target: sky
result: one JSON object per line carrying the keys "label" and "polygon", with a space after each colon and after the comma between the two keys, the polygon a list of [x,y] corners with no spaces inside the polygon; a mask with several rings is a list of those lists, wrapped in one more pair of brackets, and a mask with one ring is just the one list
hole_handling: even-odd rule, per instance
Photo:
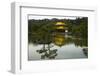
{"label": "sky", "polygon": [[[28,18],[29,20],[34,19],[38,20],[45,19],[50,19],[54,18],[61,19],[73,19],[71,20],[78,18],[78,16],[74,17],[76,16],[69,16],[71,17],[67,16],[59,16],[47,15],[49,16],[45,15],[29,15]],[[79,18],[81,18],[80,16]]]}

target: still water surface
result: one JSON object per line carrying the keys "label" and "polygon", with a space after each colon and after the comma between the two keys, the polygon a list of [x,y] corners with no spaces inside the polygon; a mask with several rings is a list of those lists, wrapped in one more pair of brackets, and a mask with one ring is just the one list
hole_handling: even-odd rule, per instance
{"label": "still water surface", "polygon": [[30,61],[34,60],[53,59],[74,59],[83,58],[87,58],[88,56],[87,44],[87,40],[86,39],[78,38],[70,36],[69,36],[66,34],[56,33],[58,34],[55,34],[51,36],[51,35],[44,38],[40,36],[41,37],[36,37],[35,35],[30,37],[29,39],[28,54],[28,60]]}

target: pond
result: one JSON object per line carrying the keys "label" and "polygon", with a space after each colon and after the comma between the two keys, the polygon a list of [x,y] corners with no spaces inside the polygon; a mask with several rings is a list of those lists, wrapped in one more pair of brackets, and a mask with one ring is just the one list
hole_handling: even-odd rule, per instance
{"label": "pond", "polygon": [[28,59],[29,61],[36,60],[41,60],[56,59],[75,59],[84,58],[88,58],[88,50],[87,43],[87,39],[76,37],[69,35],[66,33],[60,33],[56,32],[58,33],[47,34],[49,33],[40,34],[42,33],[38,34],[34,33],[29,34],[28,41],[29,39],[28,48]]}

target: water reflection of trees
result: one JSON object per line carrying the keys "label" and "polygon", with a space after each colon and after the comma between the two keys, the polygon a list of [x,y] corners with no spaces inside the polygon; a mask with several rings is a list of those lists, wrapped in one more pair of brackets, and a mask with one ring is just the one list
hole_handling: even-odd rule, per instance
{"label": "water reflection of trees", "polygon": [[80,38],[69,36],[66,37],[66,34],[59,33],[52,35],[53,34],[49,34],[45,35],[47,34],[42,35],[38,34],[34,34],[30,35],[28,39],[30,44],[30,42],[34,44],[34,45],[41,44],[47,44],[54,43],[56,45],[61,47],[62,46],[74,43],[76,47],[77,46],[81,46],[80,47],[86,46],[87,48],[88,44],[88,40],[85,38]]}
{"label": "water reflection of trees", "polygon": [[[40,50],[40,48],[37,50],[35,51],[41,55],[41,59],[46,59],[46,58],[50,59],[54,59],[57,55],[57,49],[50,49],[54,46],[52,44],[51,46],[52,40],[52,35],[50,33],[46,32],[45,33],[31,34],[29,36],[29,44],[30,42],[33,43],[35,45],[37,45],[42,44],[43,46]],[[46,46],[47,46],[47,47],[46,48]]]}
{"label": "water reflection of trees", "polygon": [[[57,56],[57,49],[52,49],[53,46],[51,46],[51,42],[52,43],[57,46],[61,47],[65,45],[73,44],[78,47],[78,46],[81,47],[87,47],[87,41],[88,43],[87,39],[74,37],[66,35],[65,33],[50,33],[46,32],[44,33],[33,33],[29,34],[29,39],[28,37],[29,42],[30,44],[30,42],[34,44],[35,45],[43,44],[42,45],[44,46],[42,48],[37,50],[37,54],[38,52],[41,56],[41,59],[46,59],[44,58],[53,59]],[[84,53],[84,49],[83,52],[84,54],[86,55],[88,51],[87,49],[85,52],[86,53]],[[49,47],[46,47],[47,46]]]}
{"label": "water reflection of trees", "polygon": [[53,42],[55,45],[60,46],[60,47],[65,45],[72,44],[72,43],[76,45],[74,46],[76,46],[85,47],[83,46],[87,47],[88,46],[87,43],[88,42],[87,39],[83,38],[79,38],[70,36],[67,35],[66,37],[66,34],[60,33],[59,33],[55,34],[55,36],[53,38]]}

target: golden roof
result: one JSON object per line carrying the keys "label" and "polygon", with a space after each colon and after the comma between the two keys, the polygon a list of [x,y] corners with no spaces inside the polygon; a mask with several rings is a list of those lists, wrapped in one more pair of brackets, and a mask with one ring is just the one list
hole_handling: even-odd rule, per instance
{"label": "golden roof", "polygon": [[57,22],[56,25],[65,25],[65,23],[63,22]]}
{"label": "golden roof", "polygon": [[65,27],[63,26],[58,26],[60,27],[56,27],[56,29],[65,29]]}

